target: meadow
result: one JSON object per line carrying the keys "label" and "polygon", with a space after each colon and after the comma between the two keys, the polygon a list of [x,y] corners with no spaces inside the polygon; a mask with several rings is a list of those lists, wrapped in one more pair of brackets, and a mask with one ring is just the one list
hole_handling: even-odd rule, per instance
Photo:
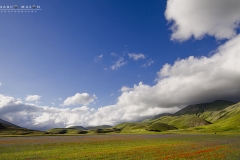
{"label": "meadow", "polygon": [[47,159],[45,160],[58,159],[84,159],[88,160],[97,159],[144,159],[148,160],[155,159],[165,160],[176,159],[192,159],[215,160],[223,159],[236,160],[240,160],[240,135],[235,134],[114,134],[108,135],[91,135],[71,136],[67,135],[59,136],[30,136],[8,137],[0,137],[0,159],[7,160],[19,159],[30,160]]}

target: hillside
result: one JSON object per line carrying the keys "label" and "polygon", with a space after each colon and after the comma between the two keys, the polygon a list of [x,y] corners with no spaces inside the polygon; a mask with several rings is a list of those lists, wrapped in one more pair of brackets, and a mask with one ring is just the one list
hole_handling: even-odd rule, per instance
{"label": "hillside", "polygon": [[72,128],[53,128],[49,130],[47,130],[47,133],[54,134],[84,134],[89,133],[85,130],[83,130]]}
{"label": "hillside", "polygon": [[40,135],[45,134],[45,132],[34,130],[24,128],[17,126],[16,128],[16,125],[10,123],[11,125],[3,123],[0,123],[0,135]]}
{"label": "hillside", "polygon": [[9,126],[20,127],[16,125],[6,121],[0,118],[0,123],[5,124]]}
{"label": "hillside", "polygon": [[240,122],[239,124],[240,116],[240,103],[236,103],[238,104],[233,105],[222,110],[215,114],[210,117],[215,123],[207,126],[198,127],[194,128],[199,131],[206,132],[212,131],[213,132],[240,132]]}
{"label": "hillside", "polygon": [[102,125],[100,126],[90,126],[85,128],[88,130],[92,130],[101,129],[105,129],[113,127],[109,125]]}
{"label": "hillside", "polygon": [[219,100],[213,102],[200,104],[190,105],[177,112],[174,114],[168,114],[164,113],[156,116],[151,119],[147,119],[141,122],[132,123],[122,123],[113,127],[120,129],[122,133],[141,132],[145,130],[150,131],[155,131],[160,132],[170,130],[182,129],[187,130],[190,128],[198,130],[205,129],[211,130],[211,128],[216,128],[224,130],[231,129],[229,130],[235,129],[239,127],[237,121],[240,117],[240,108],[239,104],[236,104],[232,102]]}

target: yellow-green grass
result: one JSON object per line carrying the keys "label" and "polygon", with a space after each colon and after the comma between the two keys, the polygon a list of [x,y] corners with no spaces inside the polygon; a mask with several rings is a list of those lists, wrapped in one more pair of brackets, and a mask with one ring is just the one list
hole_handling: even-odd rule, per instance
{"label": "yellow-green grass", "polygon": [[17,159],[21,160],[32,159],[45,159],[49,160],[56,159],[77,159],[86,160],[103,159],[101,160],[116,159],[149,159],[147,160],[156,159],[170,159],[177,160],[181,159],[216,160],[222,159],[237,160],[240,158],[240,154],[239,150],[240,146],[240,135],[191,134],[165,134],[143,135],[132,134],[130,135],[109,135],[75,136],[59,136],[23,137],[0,137],[0,159],[9,160]]}

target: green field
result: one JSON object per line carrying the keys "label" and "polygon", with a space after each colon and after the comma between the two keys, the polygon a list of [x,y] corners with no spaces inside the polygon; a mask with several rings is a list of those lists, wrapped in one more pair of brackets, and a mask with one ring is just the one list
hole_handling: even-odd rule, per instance
{"label": "green field", "polygon": [[221,159],[238,160],[240,159],[240,135],[226,134],[150,134],[112,134],[110,135],[93,135],[71,136],[34,136],[12,137],[0,137],[0,159],[6,160],[21,159],[27,160],[50,159],[90,159],[88,160],[97,159],[166,159],[190,159],[217,160]]}

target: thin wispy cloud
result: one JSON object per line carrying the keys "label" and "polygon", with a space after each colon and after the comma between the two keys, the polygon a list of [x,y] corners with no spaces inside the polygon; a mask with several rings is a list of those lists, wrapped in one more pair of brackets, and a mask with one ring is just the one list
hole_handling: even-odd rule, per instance
{"label": "thin wispy cloud", "polygon": [[98,56],[97,56],[94,61],[98,61],[102,59],[103,58],[103,54],[102,54]]}
{"label": "thin wispy cloud", "polygon": [[128,55],[130,59],[132,59],[136,61],[140,59],[145,59],[146,58],[144,54],[140,53],[139,54],[133,53],[129,53]]}
{"label": "thin wispy cloud", "polygon": [[154,62],[151,58],[150,60],[148,60],[145,64],[140,67],[142,67],[146,68],[152,65]]}
{"label": "thin wispy cloud", "polygon": [[116,70],[121,67],[127,64],[126,60],[125,62],[124,59],[125,58],[121,57],[115,62],[115,64],[110,67],[112,70]]}
{"label": "thin wispy cloud", "polygon": [[110,56],[118,57],[117,56],[119,55],[113,52],[111,54],[110,52]]}

